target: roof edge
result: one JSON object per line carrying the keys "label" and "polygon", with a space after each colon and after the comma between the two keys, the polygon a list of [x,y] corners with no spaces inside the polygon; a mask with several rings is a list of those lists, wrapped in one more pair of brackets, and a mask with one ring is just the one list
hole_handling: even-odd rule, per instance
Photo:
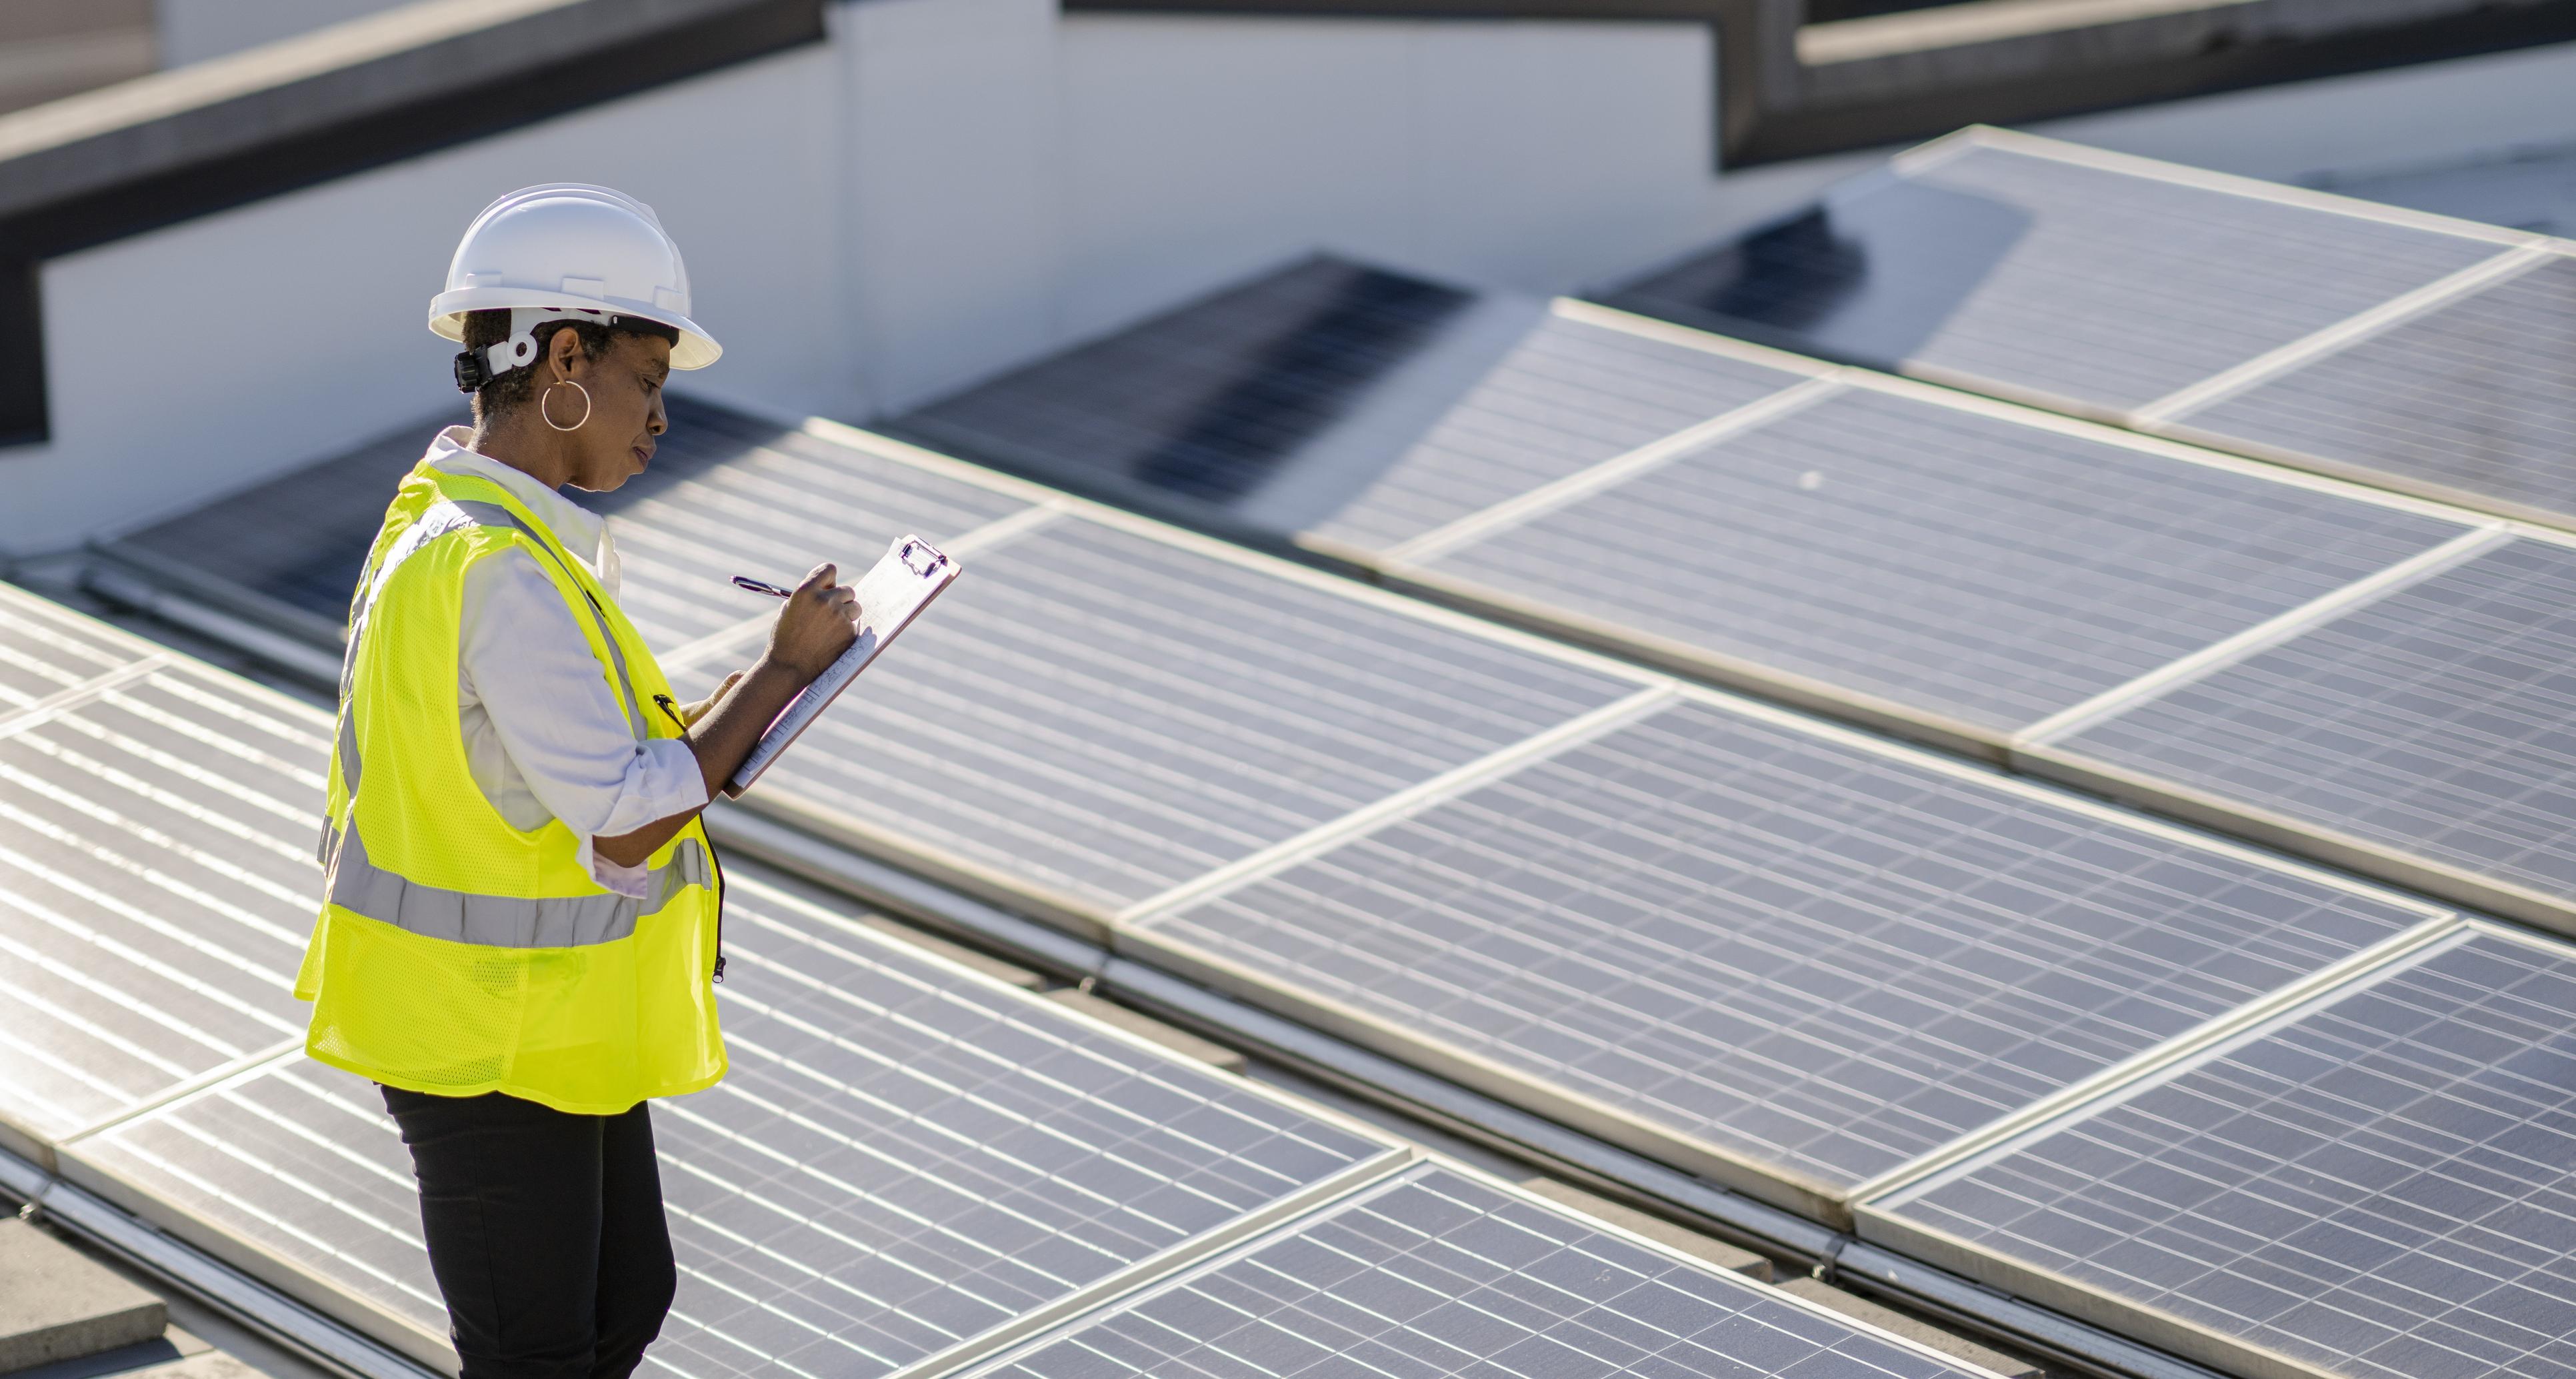
{"label": "roof edge", "polygon": [[0,117],[0,356],[27,362],[0,373],[0,447],[47,438],[37,268],[42,260],[345,176],[825,38],[825,0],[430,0],[189,67],[165,72]]}

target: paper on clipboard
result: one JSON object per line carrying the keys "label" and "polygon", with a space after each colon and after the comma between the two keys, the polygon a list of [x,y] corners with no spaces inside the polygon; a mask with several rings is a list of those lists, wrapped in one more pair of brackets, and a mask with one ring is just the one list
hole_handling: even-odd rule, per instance
{"label": "paper on clipboard", "polygon": [[853,591],[860,610],[857,639],[836,661],[802,691],[781,712],[724,788],[727,797],[739,797],[863,670],[961,571],[957,563],[916,536],[908,535],[892,542],[885,556],[858,581]]}

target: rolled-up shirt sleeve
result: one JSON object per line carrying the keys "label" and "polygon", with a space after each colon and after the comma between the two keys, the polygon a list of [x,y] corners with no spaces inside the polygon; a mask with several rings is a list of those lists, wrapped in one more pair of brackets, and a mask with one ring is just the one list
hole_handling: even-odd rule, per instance
{"label": "rolled-up shirt sleeve", "polygon": [[[639,741],[571,609],[528,552],[514,549],[477,562],[467,571],[460,630],[460,701],[469,719],[478,706],[507,765],[476,760],[474,775],[489,797],[521,789],[580,839],[579,863],[605,888],[639,898],[647,892],[647,869],[621,866],[595,854],[595,838],[621,836],[654,821],[708,804],[701,769],[687,743],[674,737]],[[492,802],[507,816],[515,812],[497,796]],[[476,756],[469,726],[468,757]]]}

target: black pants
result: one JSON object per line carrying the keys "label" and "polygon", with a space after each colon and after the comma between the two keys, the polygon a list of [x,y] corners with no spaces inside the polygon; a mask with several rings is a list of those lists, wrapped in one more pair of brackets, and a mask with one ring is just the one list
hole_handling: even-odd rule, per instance
{"label": "black pants", "polygon": [[674,1295],[676,1276],[663,1208],[649,1116],[643,1102],[615,1117],[570,1114],[498,1093],[452,1099],[385,1087],[383,1097],[412,1155],[421,1191],[422,1221],[433,1273],[446,1302],[464,1379],[625,1379],[658,1333]]}

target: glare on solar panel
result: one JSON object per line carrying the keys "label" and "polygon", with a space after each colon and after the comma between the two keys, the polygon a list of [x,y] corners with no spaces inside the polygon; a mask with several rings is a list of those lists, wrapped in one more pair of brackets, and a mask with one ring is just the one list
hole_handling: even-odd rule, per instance
{"label": "glare on solar panel", "polygon": [[2495,256],[2528,236],[2135,159],[2003,131],[1971,130],[1916,151],[1828,193],[1814,209],[1613,293],[1614,304],[1698,326],[2108,421]]}
{"label": "glare on solar panel", "polygon": [[2499,539],[2291,637],[2169,686],[2061,735],[2028,744],[2017,753],[2031,769],[2164,800],[2246,830],[2264,829],[2291,846],[2554,927],[2576,929],[2576,850],[2567,839],[2576,811],[2576,632],[2576,548],[2553,539]]}
{"label": "glare on solar panel", "polygon": [[[1071,1309],[1399,1166],[1404,1150],[936,959],[741,875],[735,877],[726,936],[732,963],[720,997],[733,1069],[719,1086],[654,1108],[664,1190],[683,1283],[650,1365],[692,1377],[787,1373],[859,1379],[943,1366],[1065,1316]],[[372,1087],[293,1054],[75,1142],[63,1154],[74,1180],[177,1228],[208,1249],[437,1361],[445,1327],[421,1249],[408,1161]]]}
{"label": "glare on solar panel", "polygon": [[0,1025],[0,1130],[42,1161],[43,1145],[300,1039],[305,1014],[289,993],[320,885],[311,845],[320,811],[329,722],[314,710],[228,676],[191,666],[143,661],[149,672],[93,688],[47,713],[0,723],[0,1003],[10,1014]]}
{"label": "glare on solar panel", "polygon": [[72,613],[34,595],[0,583],[0,731],[10,719],[61,699],[78,696],[94,683],[134,672],[139,662],[156,659],[159,650],[122,631]]}
{"label": "glare on solar panel", "polygon": [[1728,701],[1696,696],[1561,745],[1553,752],[1124,927],[1121,945],[1769,1199],[1831,1220],[1854,1187],[2405,932],[2439,921],[2439,912],[1975,770]]}
{"label": "glare on solar panel", "polygon": [[1463,1170],[1434,1164],[1415,1170],[1080,1321],[975,1374],[975,1379],[1302,1379],[1360,1374],[1405,1379],[1534,1376],[1550,1379],[1712,1379],[1795,1376],[1799,1379],[1964,1379],[1984,1373]]}
{"label": "glare on solar panel", "polygon": [[2566,1015],[2576,1004],[2576,949],[2480,923],[2382,972],[2297,1008],[2227,1043],[1864,1208],[1862,1231],[1958,1270],[2240,1373],[2361,1379],[2556,1379],[2576,1358],[2576,1042]]}

